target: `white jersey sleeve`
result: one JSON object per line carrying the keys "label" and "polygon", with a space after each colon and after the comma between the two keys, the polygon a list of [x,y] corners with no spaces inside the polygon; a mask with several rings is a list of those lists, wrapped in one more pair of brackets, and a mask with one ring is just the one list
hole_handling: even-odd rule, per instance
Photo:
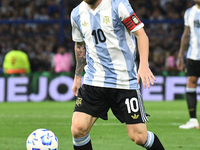
{"label": "white jersey sleeve", "polygon": [[187,9],[184,15],[184,24],[185,26],[189,26],[188,19],[188,12]]}
{"label": "white jersey sleeve", "polygon": [[82,42],[83,41],[83,37],[78,26],[75,22],[73,18],[73,11],[71,15],[71,19],[72,33],[72,40],[75,42]]}
{"label": "white jersey sleeve", "polygon": [[125,22],[123,21],[127,22],[128,21],[124,21],[126,20],[130,21],[128,23],[128,25],[132,27],[132,28],[129,29],[128,26],[127,27],[125,23],[125,25],[131,32],[134,32],[142,28],[143,26],[144,28],[144,25],[139,19],[134,12],[128,0],[121,0],[123,1],[119,4],[118,11],[119,17],[122,22]]}
{"label": "white jersey sleeve", "polygon": [[189,46],[187,54],[187,59],[198,60],[199,62],[200,58],[200,39],[199,41],[200,33],[200,8],[199,10],[195,4],[194,6],[191,6],[193,7],[187,9],[184,16],[185,26],[188,26],[190,29],[190,39]]}

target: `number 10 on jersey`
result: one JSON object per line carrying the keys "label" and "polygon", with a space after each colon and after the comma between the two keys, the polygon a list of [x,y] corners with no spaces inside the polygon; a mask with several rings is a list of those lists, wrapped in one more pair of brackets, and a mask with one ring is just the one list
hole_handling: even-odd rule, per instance
{"label": "number 10 on jersey", "polygon": [[106,41],[106,38],[102,30],[100,29],[96,30],[93,30],[92,33],[93,37],[94,35],[95,43],[98,44],[100,40],[101,44],[102,43]]}

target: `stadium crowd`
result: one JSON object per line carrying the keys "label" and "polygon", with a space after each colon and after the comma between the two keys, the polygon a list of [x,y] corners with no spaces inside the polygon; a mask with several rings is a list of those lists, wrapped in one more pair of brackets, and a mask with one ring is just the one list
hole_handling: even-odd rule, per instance
{"label": "stadium crowd", "polygon": [[[46,71],[50,71],[51,67],[51,61],[53,56],[56,52],[58,47],[61,43],[65,45],[67,51],[73,55],[74,51],[74,44],[71,38],[71,25],[68,23],[64,23],[64,29],[60,30],[60,22],[48,24],[31,22],[27,23],[11,23],[12,21],[35,20],[69,20],[71,11],[75,7],[83,0],[65,0],[64,11],[61,12],[62,0],[0,0],[0,18],[1,22],[0,31],[0,67],[2,68],[4,57],[6,53],[13,49],[19,49],[27,53],[30,60],[32,72],[39,71],[39,72]],[[176,67],[175,62],[180,45],[180,39],[184,28],[183,19],[185,10],[193,5],[193,0],[129,0],[138,17],[145,23],[145,29],[150,41],[150,60],[149,58],[150,67],[155,75],[173,75],[178,74]],[[166,20],[162,23],[156,23],[159,21]],[[64,12],[64,16],[60,14]],[[169,20],[177,20],[174,22]],[[63,37],[63,41],[59,40]],[[63,34],[60,32],[64,32],[64,38]]]}

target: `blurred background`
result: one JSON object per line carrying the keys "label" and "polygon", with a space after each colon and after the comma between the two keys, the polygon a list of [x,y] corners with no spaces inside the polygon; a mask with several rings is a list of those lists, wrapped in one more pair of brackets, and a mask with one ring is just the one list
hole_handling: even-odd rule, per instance
{"label": "blurred background", "polygon": [[[49,129],[55,133],[59,140],[59,150],[65,150],[73,147],[72,136],[70,131],[71,121],[75,100],[72,90],[75,63],[74,54],[74,45],[71,34],[70,14],[73,8],[77,6],[82,0],[0,0],[0,142],[0,148],[6,150],[25,150],[26,140],[29,134],[36,129],[41,128]],[[176,68],[176,64],[177,54],[179,50],[181,37],[184,29],[184,22],[183,18],[185,10],[194,4],[194,0],[129,0],[138,17],[145,23],[144,27],[150,41],[150,50],[149,61],[150,67],[157,79],[154,86],[149,89],[145,89],[141,86],[142,95],[145,102],[145,110],[151,115],[150,120],[147,124],[150,131],[155,131],[167,149],[172,150],[195,150],[200,149],[200,138],[198,130],[179,130],[178,126],[182,124],[188,118],[188,114],[185,99],[185,92],[186,78],[184,72],[179,72]],[[109,119],[107,123],[99,119],[95,124],[91,132],[92,139],[94,140],[93,145],[96,150],[109,149],[109,150],[124,149],[134,149],[141,150],[144,148],[136,146],[128,137],[123,124],[119,123],[109,110]],[[200,82],[198,82],[197,93],[197,99],[200,100]],[[200,105],[197,105],[198,109],[197,114],[200,114]],[[19,71],[18,67],[23,67]],[[21,102],[19,103],[9,103],[11,102]],[[24,60],[19,63],[18,60]]]}
{"label": "blurred background", "polygon": [[[70,14],[73,8],[79,4],[82,0],[7,0],[0,0],[0,76],[5,77],[11,76],[5,72],[4,63],[6,54],[12,50],[20,50],[26,53],[30,64],[29,78],[31,76],[31,83],[37,86],[36,82],[40,76],[46,76],[50,80],[61,74],[73,77],[75,65],[74,50],[74,44],[71,37],[71,33]],[[184,14],[185,10],[194,4],[194,0],[129,0],[138,17],[145,23],[145,29],[150,41],[150,49],[149,62],[151,70],[155,75],[164,77],[171,76],[184,76],[185,72],[179,72],[176,68],[176,60],[180,45],[180,42],[184,27]],[[69,65],[67,70],[55,71],[56,64],[55,59],[55,55],[60,52],[59,48],[60,44],[64,48],[63,53],[66,53],[70,55]],[[35,87],[29,88],[24,93],[32,91],[36,88],[35,93],[39,90]]]}

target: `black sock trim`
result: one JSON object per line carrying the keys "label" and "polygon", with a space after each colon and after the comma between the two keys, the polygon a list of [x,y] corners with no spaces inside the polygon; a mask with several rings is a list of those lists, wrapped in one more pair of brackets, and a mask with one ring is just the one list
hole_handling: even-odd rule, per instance
{"label": "black sock trim", "polygon": [[74,150],[94,150],[92,148],[91,139],[86,145],[80,146],[75,146],[74,144]]}
{"label": "black sock trim", "polygon": [[154,133],[154,142],[151,148],[147,149],[150,150],[165,150],[162,144],[156,135]]}
{"label": "black sock trim", "polygon": [[186,96],[188,109],[189,114],[190,118],[196,118],[196,112],[197,100],[197,96],[196,92],[186,92]]}

